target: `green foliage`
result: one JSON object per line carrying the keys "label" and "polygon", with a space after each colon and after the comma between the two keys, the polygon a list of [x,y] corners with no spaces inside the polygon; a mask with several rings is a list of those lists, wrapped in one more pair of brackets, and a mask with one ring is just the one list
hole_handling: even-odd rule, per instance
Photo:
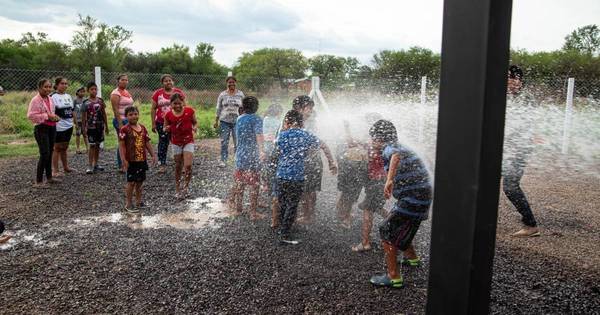
{"label": "green foliage", "polygon": [[440,55],[434,53],[429,49],[418,47],[413,47],[407,50],[392,51],[388,50],[383,50],[373,56],[372,78],[382,80],[389,80],[385,89],[388,92],[416,92],[420,87],[421,77],[426,76],[430,78],[438,78],[440,70],[441,60]]}
{"label": "green foliage", "polygon": [[313,76],[319,76],[321,80],[321,84],[324,88],[333,87],[338,87],[349,82],[357,75],[359,67],[359,63],[358,59],[351,57],[346,58],[338,56],[328,55],[318,55],[308,60],[309,66]]}
{"label": "green foliage", "polygon": [[238,79],[245,82],[253,91],[263,91],[270,86],[271,82],[263,78],[274,78],[282,88],[287,88],[288,82],[287,80],[291,78],[300,78],[305,76],[305,72],[308,67],[308,63],[306,59],[300,51],[295,49],[264,48],[251,52],[244,52],[233,69]]}
{"label": "green foliage", "polygon": [[577,29],[565,37],[565,42],[563,46],[563,50],[568,51],[573,51],[588,55],[596,55],[600,54],[600,29],[597,25],[593,24],[581,27]]}

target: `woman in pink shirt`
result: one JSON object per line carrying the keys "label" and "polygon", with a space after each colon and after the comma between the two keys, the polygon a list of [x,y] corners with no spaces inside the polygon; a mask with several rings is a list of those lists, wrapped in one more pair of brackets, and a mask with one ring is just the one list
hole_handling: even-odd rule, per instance
{"label": "woman in pink shirt", "polygon": [[34,130],[34,135],[39,149],[40,157],[37,164],[36,181],[34,186],[39,187],[44,187],[43,177],[45,172],[47,183],[55,183],[59,181],[52,177],[52,158],[53,150],[56,134],[56,124],[60,119],[55,113],[55,108],[51,98],[49,96],[52,90],[52,83],[47,79],[43,79],[38,82],[38,94],[34,96],[29,105],[27,115],[28,119],[35,125]]}
{"label": "woman in pink shirt", "polygon": [[[110,99],[113,111],[114,116],[113,121],[113,125],[116,131],[117,136],[118,135],[120,128],[128,123],[128,122],[125,116],[125,108],[130,106],[134,106],[134,102],[132,97],[130,93],[126,90],[128,83],[128,76],[125,74],[120,74],[117,78],[117,88],[111,92]],[[119,172],[123,172],[121,167],[122,163],[118,150],[117,151],[117,160],[118,168]]]}
{"label": "woman in pink shirt", "polygon": [[167,132],[163,131],[164,125],[164,117],[171,109],[170,99],[172,95],[179,94],[185,106],[185,94],[178,88],[174,87],[174,78],[169,74],[164,74],[161,78],[161,82],[164,87],[155,91],[152,97],[152,107],[151,111],[152,127],[152,131],[159,134],[159,139],[157,153],[160,165],[159,168],[159,172],[164,172],[166,164],[167,154],[169,143],[169,136]]}

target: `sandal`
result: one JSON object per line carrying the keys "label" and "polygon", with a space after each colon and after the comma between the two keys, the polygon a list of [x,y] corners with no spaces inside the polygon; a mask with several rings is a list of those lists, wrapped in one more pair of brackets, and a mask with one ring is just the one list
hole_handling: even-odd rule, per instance
{"label": "sandal", "polygon": [[421,261],[419,257],[418,257],[414,259],[409,259],[403,258],[401,261],[401,265],[415,267],[419,266],[421,263]]}
{"label": "sandal", "polygon": [[366,246],[362,244],[364,243],[359,243],[359,244],[352,246],[351,249],[354,252],[362,252],[369,251],[372,249],[370,244]]}
{"label": "sandal", "polygon": [[398,288],[402,288],[403,286],[403,279],[401,275],[400,278],[396,279],[390,279],[388,275],[384,274],[382,275],[373,276],[370,280],[370,282],[374,285],[382,287]]}

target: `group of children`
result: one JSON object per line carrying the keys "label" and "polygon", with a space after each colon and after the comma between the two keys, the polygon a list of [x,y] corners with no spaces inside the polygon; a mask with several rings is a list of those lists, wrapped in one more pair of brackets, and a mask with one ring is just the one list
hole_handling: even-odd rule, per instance
{"label": "group of children", "polygon": [[[315,135],[315,121],[314,102],[307,96],[300,96],[294,99],[292,106],[280,123],[281,106],[275,104],[270,107],[264,120],[256,114],[259,104],[257,97],[245,96],[235,126],[236,142],[234,183],[229,196],[229,207],[234,214],[242,213],[244,191],[249,190],[250,207],[248,212],[252,220],[265,217],[257,211],[261,185],[272,199],[272,226],[277,232],[277,240],[283,244],[299,244],[291,232],[302,202],[302,222],[309,223],[314,221],[316,194],[321,188],[323,166],[320,151],[326,156],[330,172],[335,176],[339,169],[327,145]],[[337,206],[339,218],[346,227],[350,222],[350,209],[357,200],[361,190],[365,188],[366,198],[358,207],[364,211],[361,242],[351,248],[355,251],[371,250],[370,236],[374,211],[386,217],[379,229],[388,273],[371,278],[371,283],[381,286],[398,287],[403,285],[402,276],[397,272],[396,255],[398,250],[403,252],[402,264],[417,265],[419,261],[412,243],[421,221],[427,219],[432,197],[432,188],[427,170],[417,154],[398,143],[398,136],[394,124],[376,115],[365,117],[370,125],[370,143],[362,143],[353,139],[348,126],[344,154],[338,158],[341,168],[338,181],[341,194]],[[150,155],[154,165],[159,160],[151,144],[147,129],[139,121],[139,112],[136,106],[126,106],[122,119],[128,121],[118,129],[119,157],[123,162],[121,168],[126,173],[125,208],[128,212],[136,212],[143,207],[142,192]],[[197,124],[194,110],[185,104],[184,93],[169,94],[168,108],[162,107],[161,131],[169,135],[175,165],[176,191],[178,199],[186,197],[191,179],[194,141]],[[98,164],[99,145],[109,130],[104,101],[97,96],[97,87],[93,82],[87,85],[88,98],[83,99],[82,91],[78,89],[78,102],[81,97],[81,131],[89,146],[89,172],[101,170]],[[42,182],[44,170],[48,170],[47,155],[52,152],[48,146],[56,127],[69,114],[56,115],[54,105],[48,96],[48,80],[41,80],[39,86],[39,92],[30,105],[28,116],[36,125],[36,139],[40,145],[37,183]],[[384,210],[385,200],[393,196],[398,201],[389,213]],[[45,172],[49,182],[53,179],[52,174]],[[43,140],[42,134],[48,134]]]}

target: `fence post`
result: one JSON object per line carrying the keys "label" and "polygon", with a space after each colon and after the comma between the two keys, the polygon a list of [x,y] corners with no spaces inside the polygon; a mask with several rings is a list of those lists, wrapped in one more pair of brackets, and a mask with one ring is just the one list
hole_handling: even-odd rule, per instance
{"label": "fence post", "polygon": [[101,98],[102,97],[101,74],[101,67],[97,66],[96,65],[94,69],[95,73],[95,83],[97,86],[97,91],[98,89],[97,96]]}
{"label": "fence post", "polygon": [[569,137],[572,119],[573,106],[574,84],[574,78],[569,78],[568,81],[567,95],[565,111],[565,115],[563,129],[562,152],[562,154],[567,154],[568,150],[569,142]]}
{"label": "fence post", "polygon": [[418,110],[419,115],[418,138],[418,143],[422,143],[424,130],[424,120],[426,99],[427,81],[427,76],[422,76],[421,81],[421,88],[420,101],[421,105],[419,111]]}

